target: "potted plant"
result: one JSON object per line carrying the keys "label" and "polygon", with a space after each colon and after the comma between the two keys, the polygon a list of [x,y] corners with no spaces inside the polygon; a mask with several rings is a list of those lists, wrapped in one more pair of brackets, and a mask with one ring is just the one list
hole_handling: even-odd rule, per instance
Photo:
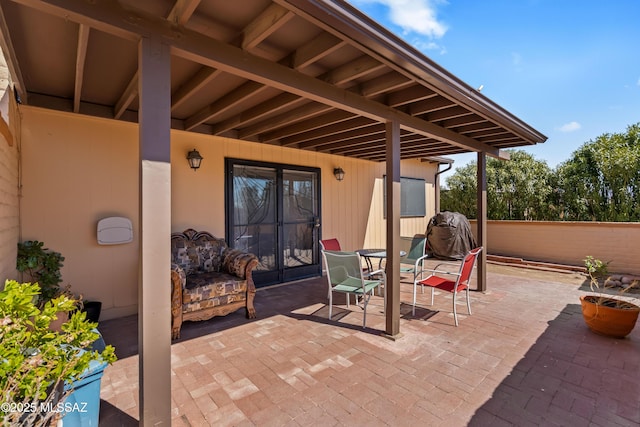
{"label": "potted plant", "polygon": [[19,272],[27,273],[29,281],[36,282],[40,285],[40,294],[39,299],[43,302],[50,300],[63,292],[60,286],[62,279],[60,268],[63,266],[64,257],[58,252],[50,250],[44,247],[44,243],[37,240],[28,240],[18,244],[17,260],[16,267]]}
{"label": "potted plant", "polygon": [[[586,271],[590,278],[590,288],[595,294],[580,296],[583,316],[588,327],[596,333],[619,338],[624,338],[633,330],[640,312],[640,307],[628,301],[613,297],[609,294],[603,292],[604,289],[610,289],[610,279],[606,277],[608,273],[608,264],[588,255],[585,260]],[[618,288],[618,293],[622,295],[638,285],[638,281],[635,280]]]}
{"label": "potted plant", "polygon": [[[76,311],[59,331],[51,330],[50,325],[60,311],[68,313],[75,310],[77,301],[64,294],[55,297],[40,305],[35,303],[41,297],[39,285],[6,280],[4,288],[0,293],[0,375],[0,425],[51,425],[55,419],[73,412],[76,408],[67,408],[67,398],[71,396],[76,386],[97,362],[105,366],[116,361],[114,348],[110,344],[99,351],[89,348],[100,336],[95,328],[96,324],[86,320],[84,312]],[[99,403],[99,387],[98,395],[91,397]]]}
{"label": "potted plant", "polygon": [[[47,301],[59,295],[64,294],[72,296],[69,285],[62,288],[60,284],[62,281],[61,268],[65,259],[60,253],[44,247],[44,243],[37,240],[28,240],[18,244],[18,249],[16,267],[19,272],[26,273],[28,281],[36,282],[40,285],[41,291],[38,304],[43,304]],[[97,301],[84,301],[81,297],[77,299],[78,308],[87,313],[87,319],[94,322],[98,322],[101,309],[101,302]],[[56,327],[68,320],[64,313],[60,313],[59,320],[52,325]]]}

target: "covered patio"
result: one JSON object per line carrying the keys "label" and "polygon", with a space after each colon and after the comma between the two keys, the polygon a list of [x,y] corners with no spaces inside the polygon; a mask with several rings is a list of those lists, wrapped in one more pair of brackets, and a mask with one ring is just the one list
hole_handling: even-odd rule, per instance
{"label": "covered patio", "polygon": [[[585,292],[584,276],[576,273],[552,273],[489,264],[490,291],[472,294],[473,316],[461,316],[460,327],[453,327],[450,296],[438,295],[432,308],[427,294],[419,295],[416,317],[411,316],[411,284],[401,283],[401,326],[405,338],[396,342],[379,338],[379,329],[384,327],[381,298],[375,297],[369,309],[367,330],[361,330],[361,309],[341,305],[334,320],[328,321],[325,278],[259,290],[256,305],[262,317],[249,323],[238,313],[214,321],[185,324],[182,339],[171,346],[172,384],[171,425],[262,426],[352,425],[506,426],[513,425],[630,426],[640,424],[640,360],[640,329],[620,341],[589,332],[580,313],[579,296]],[[102,323],[100,328],[108,342],[115,344],[121,359],[106,370],[102,382],[101,425],[137,425],[138,401],[136,320],[134,316]]]}
{"label": "covered patio", "polygon": [[[11,248],[23,236],[46,240],[73,252],[66,262],[80,292],[94,290],[112,303],[113,313],[138,312],[140,422],[149,426],[168,422],[171,415],[170,270],[169,236],[172,231],[180,231],[196,222],[232,237],[225,221],[224,157],[266,161],[286,157],[291,164],[328,169],[332,163],[351,161],[353,181],[347,194],[322,190],[325,231],[342,223],[346,212],[357,212],[349,226],[351,247],[364,245],[375,179],[385,182],[384,224],[375,230],[389,254],[388,307],[381,330],[391,339],[401,338],[400,258],[396,256],[401,232],[401,165],[435,169],[424,192],[437,191],[438,157],[471,151],[478,153],[478,243],[486,248],[486,155],[507,159],[504,149],[545,142],[545,136],[341,0],[244,0],[241,7],[226,0],[130,1],[0,0],[0,42],[12,79],[12,123],[2,126],[10,168],[6,175],[18,188],[11,201],[17,212],[3,244]],[[96,219],[115,214],[133,218],[135,237],[133,244],[108,250],[97,246],[93,235]],[[182,150],[196,143],[208,151],[211,167],[205,179],[196,180],[187,167]],[[478,266],[478,289],[488,290],[484,251]],[[327,208],[342,198],[350,203],[334,213]],[[427,213],[415,225],[425,230]],[[311,239],[315,253],[317,263],[317,239]]]}

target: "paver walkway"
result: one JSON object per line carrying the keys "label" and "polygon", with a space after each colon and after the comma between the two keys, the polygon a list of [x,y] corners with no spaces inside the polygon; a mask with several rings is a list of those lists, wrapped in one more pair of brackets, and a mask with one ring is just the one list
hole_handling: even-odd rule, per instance
{"label": "paver walkway", "polygon": [[[419,296],[419,306],[413,318],[410,304],[402,304],[401,331],[405,337],[395,342],[379,336],[384,327],[381,298],[374,297],[368,311],[366,331],[361,328],[361,309],[339,305],[332,322],[327,319],[326,284],[323,277],[258,291],[255,302],[259,319],[247,320],[241,311],[221,318],[183,325],[182,338],[172,345],[172,423],[176,426],[505,426],[636,426],[640,424],[640,326],[623,340],[602,337],[589,331],[583,323],[578,297],[585,291],[577,285],[534,275],[505,269],[508,275],[488,271],[488,293],[472,293],[472,316],[467,316],[463,297],[459,309],[460,327],[454,327],[450,295],[436,295],[435,307],[428,306],[428,292]],[[133,316],[101,323],[100,328],[106,341],[115,345],[120,360],[105,370],[101,386],[100,426],[137,425],[138,412],[137,319]],[[411,285],[402,284],[401,301],[411,302]]]}

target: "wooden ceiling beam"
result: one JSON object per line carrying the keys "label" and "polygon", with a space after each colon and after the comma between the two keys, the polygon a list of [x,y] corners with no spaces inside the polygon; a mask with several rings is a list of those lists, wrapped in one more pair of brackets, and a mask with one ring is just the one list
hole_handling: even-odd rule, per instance
{"label": "wooden ceiling beam", "polygon": [[[183,25],[188,21],[194,12],[201,0],[177,0],[168,15],[166,20]],[[136,71],[130,80],[125,90],[121,95],[114,108],[114,118],[117,119],[121,118],[126,110],[137,96],[138,94],[138,71]]]}
{"label": "wooden ceiling beam", "polygon": [[322,76],[321,79],[330,84],[338,86],[377,71],[385,67],[385,65],[368,56],[364,56],[364,55],[342,66],[336,68]]}
{"label": "wooden ceiling beam", "polygon": [[188,80],[188,81],[178,88],[172,95],[172,100],[171,107],[172,111],[177,108],[190,98],[189,97],[204,87],[209,83],[222,74],[221,71],[209,67],[203,66],[192,76]]}
{"label": "wooden ceiling beam", "polygon": [[239,104],[243,101],[253,96],[262,91],[267,89],[267,86],[253,81],[248,81],[215,101],[185,120],[185,130],[190,130]]}
{"label": "wooden ceiling beam", "polygon": [[439,96],[437,93],[423,86],[416,84],[412,86],[404,89],[387,95],[387,105],[394,108],[415,102]]}
{"label": "wooden ceiling beam", "polygon": [[138,69],[135,73],[122,94],[119,99],[116,103],[114,107],[114,118],[117,119],[121,118],[129,106],[138,95]]}
{"label": "wooden ceiling beam", "polygon": [[167,20],[171,21],[178,25],[185,25],[191,17],[202,0],[177,0],[171,10],[167,18]]}
{"label": "wooden ceiling beam", "polygon": [[456,106],[451,107],[426,114],[425,119],[431,122],[435,122],[444,121],[460,117],[468,116],[474,113],[462,107]]}
{"label": "wooden ceiling beam", "polygon": [[343,141],[346,145],[349,140],[377,134],[384,132],[384,124],[368,122],[370,123],[368,125],[350,129],[346,131],[323,136],[318,138],[298,143],[296,147],[301,148],[318,147],[326,144],[330,144],[339,141]]}
{"label": "wooden ceiling beam", "polygon": [[298,70],[303,68],[334,52],[340,48],[346,45],[346,42],[328,33],[324,32],[310,42],[297,49],[292,56],[291,62],[290,64],[291,68]]}
{"label": "wooden ceiling beam", "polygon": [[79,24],[78,39],[76,55],[75,76],[73,109],[74,113],[78,113],[80,109],[80,105],[84,78],[84,74],[87,50],[90,30],[90,27],[84,24]]}
{"label": "wooden ceiling beam", "polygon": [[269,130],[314,117],[334,109],[333,107],[324,104],[312,102],[308,102],[308,103],[299,107],[292,111],[285,112],[275,117],[270,117],[267,121],[262,121],[254,125],[246,127],[239,131],[238,137],[243,138],[248,138],[262,133]]}
{"label": "wooden ceiling beam", "polygon": [[266,133],[260,135],[260,141],[265,142],[271,142],[279,140],[281,145],[286,146],[296,144],[297,140],[293,144],[286,142],[294,134],[299,138],[303,138],[307,135],[313,135],[319,133],[326,133],[328,127],[332,127],[336,124],[347,121],[355,117],[353,113],[340,110],[333,110],[310,119],[287,126],[282,127],[274,131]]}
{"label": "wooden ceiling beam", "polygon": [[293,12],[277,4],[272,3],[256,18],[250,24],[246,26],[243,32],[241,47],[244,50],[250,50],[255,47],[280,28],[287,22],[295,16]]}
{"label": "wooden ceiling beam", "polygon": [[408,113],[414,116],[418,116],[431,113],[453,107],[455,104],[450,100],[446,98],[442,97],[436,97],[420,101],[415,102],[411,104],[408,109]]}
{"label": "wooden ceiling beam", "polygon": [[[20,3],[72,21],[89,25],[111,34],[124,35],[138,39],[142,37],[154,37],[171,46],[172,54],[214,68],[288,92],[293,93],[305,98],[382,122],[396,122],[403,128],[431,137],[445,140],[466,150],[486,152],[490,156],[499,156],[499,151],[493,147],[439,126],[428,120],[412,116],[329,83],[307,75],[267,59],[256,56],[219,40],[213,39],[195,31],[181,27],[179,32],[165,20],[128,8],[124,8],[117,2],[73,0],[15,0]],[[366,62],[380,62],[365,54]]]}
{"label": "wooden ceiling beam", "polygon": [[[344,115],[345,112],[337,110],[333,117],[325,117],[321,122],[323,126],[316,126],[315,129],[308,127],[309,131],[299,132],[298,134],[281,139],[280,143],[284,146],[294,146],[300,143],[311,142],[320,138],[325,138],[351,130],[357,130],[377,123],[365,117],[355,116],[348,112],[349,116]],[[309,121],[305,121],[304,126],[310,125]],[[343,120],[336,120],[336,118],[343,118]]]}
{"label": "wooden ceiling beam", "polygon": [[[212,135],[219,135],[225,132],[239,127],[243,125],[263,119],[267,116],[292,107],[308,103],[309,101],[296,95],[288,93],[282,93],[274,97],[242,112],[230,118],[217,123],[212,126]],[[252,135],[257,135],[259,131]]]}
{"label": "wooden ceiling beam", "polygon": [[403,88],[413,84],[414,82],[408,79],[404,76],[395,72],[391,72],[362,83],[360,86],[360,95],[367,97],[371,97],[391,91]]}

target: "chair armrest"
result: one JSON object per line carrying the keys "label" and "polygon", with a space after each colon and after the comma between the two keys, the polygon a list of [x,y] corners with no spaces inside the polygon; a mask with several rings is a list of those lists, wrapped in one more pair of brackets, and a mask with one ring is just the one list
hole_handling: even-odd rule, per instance
{"label": "chair armrest", "polygon": [[252,270],[256,268],[259,263],[258,258],[253,254],[234,249],[227,248],[223,253],[223,271],[236,276],[242,279],[247,279],[250,275]]}
{"label": "chair armrest", "polygon": [[383,281],[386,285],[386,271],[383,269],[378,269],[380,270],[376,270],[369,273],[366,275],[369,277],[380,274],[383,278]]}
{"label": "chair armrest", "polygon": [[173,263],[171,265],[171,276],[172,284],[173,288],[182,289],[186,286],[186,274],[183,268],[177,264]]}

